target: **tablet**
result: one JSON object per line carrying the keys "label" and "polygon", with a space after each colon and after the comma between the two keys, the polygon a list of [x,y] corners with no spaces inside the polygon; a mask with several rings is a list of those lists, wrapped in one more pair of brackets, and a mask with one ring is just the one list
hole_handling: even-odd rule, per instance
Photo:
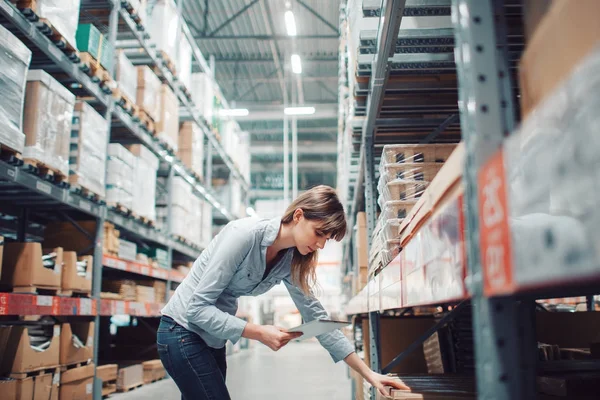
{"label": "tablet", "polygon": [[322,334],[327,333],[351,324],[351,322],[347,322],[327,320],[314,320],[312,321],[290,329],[289,328],[288,332],[301,332],[304,334],[295,340],[302,340],[310,338]]}

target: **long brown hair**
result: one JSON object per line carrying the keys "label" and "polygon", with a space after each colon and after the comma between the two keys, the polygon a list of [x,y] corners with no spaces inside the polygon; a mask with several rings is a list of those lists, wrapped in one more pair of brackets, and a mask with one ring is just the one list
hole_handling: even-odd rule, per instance
{"label": "long brown hair", "polygon": [[[302,194],[291,203],[281,220],[284,225],[292,222],[294,214],[297,209],[302,209],[304,218],[308,220],[318,221],[321,223],[320,230],[326,235],[331,234],[331,238],[340,241],[345,235],[347,229],[345,216],[343,207],[337,196],[335,189],[325,185],[321,185],[312,188]],[[318,258],[318,252],[315,251],[304,256],[295,248],[291,269],[291,274],[293,282],[307,295],[312,295],[312,290],[316,284],[316,269]]]}

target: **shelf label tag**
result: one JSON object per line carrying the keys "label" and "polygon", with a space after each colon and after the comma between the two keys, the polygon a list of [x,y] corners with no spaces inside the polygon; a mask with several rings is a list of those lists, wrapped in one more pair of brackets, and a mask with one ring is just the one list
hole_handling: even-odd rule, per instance
{"label": "shelf label tag", "polygon": [[508,223],[509,211],[507,207],[506,176],[504,166],[503,152],[501,150],[489,160],[479,173],[478,182],[478,189],[481,259],[484,284],[484,291],[486,295],[510,293],[514,288],[510,230]]}
{"label": "shelf label tag", "polygon": [[79,315],[91,315],[92,313],[92,300],[90,299],[82,299],[84,298],[80,299],[80,306]]}
{"label": "shelf label tag", "polygon": [[53,300],[52,296],[50,296],[38,295],[36,298],[36,305],[39,306],[52,306],[53,304]]}
{"label": "shelf label tag", "polygon": [[86,394],[90,395],[91,393],[92,395],[93,383],[89,383],[87,384],[86,385]]}
{"label": "shelf label tag", "polygon": [[36,183],[36,187],[38,190],[43,192],[47,194],[51,194],[52,190],[52,188],[50,185],[40,181],[37,181]]}
{"label": "shelf label tag", "polygon": [[54,374],[52,382],[53,387],[54,385],[58,385],[60,381],[60,372],[58,371]]}
{"label": "shelf label tag", "polygon": [[53,337],[60,337],[60,325],[55,325],[53,331]]}
{"label": "shelf label tag", "polygon": [[15,178],[15,176],[16,174],[14,170],[10,169],[6,171],[8,172],[7,173],[10,177]]}

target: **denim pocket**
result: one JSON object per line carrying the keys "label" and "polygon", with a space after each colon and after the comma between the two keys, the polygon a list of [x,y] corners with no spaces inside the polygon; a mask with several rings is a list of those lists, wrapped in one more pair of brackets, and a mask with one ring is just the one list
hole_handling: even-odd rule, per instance
{"label": "denim pocket", "polygon": [[179,345],[183,356],[186,360],[197,376],[204,376],[214,373],[218,368],[211,350],[202,338],[191,332],[185,331],[180,333]]}
{"label": "denim pocket", "polygon": [[174,372],[172,364],[169,350],[169,346],[165,344],[157,343],[157,348],[159,356],[163,365],[168,373],[171,377],[174,377]]}

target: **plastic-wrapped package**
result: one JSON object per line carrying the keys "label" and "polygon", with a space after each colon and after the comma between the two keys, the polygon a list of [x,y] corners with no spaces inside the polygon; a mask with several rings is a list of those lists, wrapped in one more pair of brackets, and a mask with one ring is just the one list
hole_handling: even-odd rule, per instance
{"label": "plastic-wrapped package", "polygon": [[207,245],[212,240],[213,236],[212,228],[213,224],[212,211],[212,205],[207,201],[202,201],[202,229],[201,236],[202,244]]}
{"label": "plastic-wrapped package", "polygon": [[156,122],[158,122],[160,109],[159,104],[159,100],[161,85],[161,81],[148,66],[137,66],[137,87],[136,104],[140,107]]}
{"label": "plastic-wrapped package", "polygon": [[395,180],[388,183],[385,183],[380,181],[378,185],[378,190],[380,194],[378,202],[382,209],[386,202],[394,200],[411,201],[415,201],[421,197],[429,184],[429,182],[421,181]]}
{"label": "plastic-wrapped package", "polygon": [[156,124],[157,137],[163,141],[176,152],[178,149],[179,123],[179,105],[178,98],[168,85],[163,84],[160,90],[159,103],[159,119]]}
{"label": "plastic-wrapped package", "polygon": [[172,205],[180,207],[188,212],[191,208],[192,204],[191,205],[192,190],[191,186],[184,178],[179,176],[175,176],[172,182],[171,193]]}
{"label": "plastic-wrapped package", "polygon": [[37,8],[36,12],[39,17],[48,20],[53,26],[66,40],[71,46],[75,47],[75,36],[79,20],[80,0],[37,0]]}
{"label": "plastic-wrapped package", "polygon": [[388,219],[393,218],[406,218],[416,203],[416,201],[403,201],[399,200],[397,201],[391,201],[385,202],[381,208],[381,217],[379,218],[384,218]]}
{"label": "plastic-wrapped package", "polygon": [[142,145],[132,145],[128,147],[132,153],[136,156],[136,160],[134,168],[133,211],[139,215],[153,221],[156,221],[156,207],[155,205],[157,172],[159,164],[159,160],[149,149]]}
{"label": "plastic-wrapped package", "polygon": [[179,79],[183,84],[183,86],[189,90],[191,89],[192,58],[192,48],[189,42],[185,36],[181,33],[181,38],[179,42],[179,57],[177,67],[177,74]]}
{"label": "plastic-wrapped package", "polygon": [[31,57],[31,51],[11,33],[2,26],[0,26],[0,64],[3,66],[0,69],[0,91],[2,95],[0,98],[0,143],[22,154],[24,148],[25,136],[22,131],[23,112],[23,108],[25,97],[25,87],[27,74]]}
{"label": "plastic-wrapped package", "polygon": [[215,95],[212,80],[208,74],[204,73],[192,73],[192,86],[191,90],[193,102],[203,118],[208,122],[212,122],[213,115],[214,99]]}
{"label": "plastic-wrapped package", "polygon": [[132,102],[136,100],[137,91],[138,73],[135,66],[132,64],[126,56],[123,50],[119,50],[117,53],[116,62],[116,78],[119,88],[123,93]]}
{"label": "plastic-wrapped package", "polygon": [[121,144],[109,143],[107,168],[108,168],[106,187],[107,185],[106,195],[108,204],[113,205],[118,203],[131,210],[133,209],[134,170],[136,163],[136,157],[124,147]]}
{"label": "plastic-wrapped package", "polygon": [[415,145],[384,145],[381,164],[408,163],[416,163],[445,162],[448,158],[456,146],[455,144],[419,144]]}
{"label": "plastic-wrapped package", "polygon": [[204,136],[202,130],[194,122],[186,121],[181,125],[179,133],[178,153],[177,154],[185,166],[201,177],[203,176],[204,170]]}
{"label": "plastic-wrapped package", "polygon": [[105,69],[110,70],[113,62],[113,54],[114,56],[113,48],[105,36],[92,24],[80,24],[77,29],[76,36],[78,51],[89,53],[97,63],[98,61]]}
{"label": "plastic-wrapped package", "polygon": [[380,179],[387,183],[396,180],[401,180],[424,181],[431,182],[444,163],[395,163],[393,164],[382,164],[380,167]]}
{"label": "plastic-wrapped package", "polygon": [[43,164],[55,171],[67,176],[69,169],[69,149],[75,96],[43,70],[29,70],[27,77],[27,85],[25,103],[24,122],[23,126],[26,139],[24,154],[24,159],[31,159]]}
{"label": "plastic-wrapped package", "polygon": [[152,40],[156,45],[158,50],[166,53],[173,63],[177,63],[177,38],[180,28],[176,5],[173,0],[158,0],[152,9],[149,21],[146,27],[149,31]]}
{"label": "plastic-wrapped package", "polygon": [[108,122],[88,104],[80,101],[75,104],[75,110],[73,114],[73,127],[71,135],[70,156],[69,162],[70,170],[69,182],[80,186],[87,189],[103,198],[105,197],[105,178],[107,154],[108,130]]}

